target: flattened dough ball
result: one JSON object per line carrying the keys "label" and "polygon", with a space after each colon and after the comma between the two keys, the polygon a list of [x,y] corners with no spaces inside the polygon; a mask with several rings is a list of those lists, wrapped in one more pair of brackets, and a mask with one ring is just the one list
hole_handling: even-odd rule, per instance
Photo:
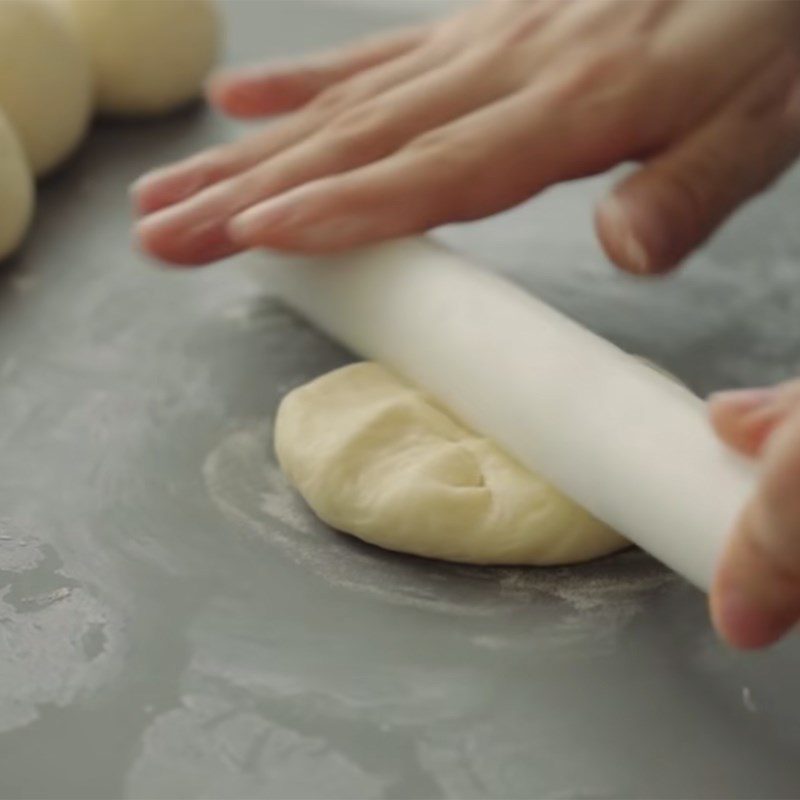
{"label": "flattened dough ball", "polygon": [[279,407],[275,428],[275,448],[282,469],[317,515],[330,526],[382,547],[421,556],[466,563],[548,565],[580,562],[627,547],[628,542],[540,477],[527,470],[490,441],[465,428],[432,399],[376,363],[363,362],[333,371],[289,393]]}
{"label": "flattened dough ball", "polygon": [[0,110],[0,260],[17,248],[29,226],[34,206],[34,188],[32,175],[25,154],[19,141],[5,115]]}
{"label": "flattened dough ball", "polygon": [[99,112],[123,115],[146,115],[166,112],[182,105],[199,95],[205,78],[216,60],[219,34],[219,21],[213,3],[208,0],[59,0],[67,5],[90,58],[95,86],[95,103]]}
{"label": "flattened dough ball", "polygon": [[79,42],[67,22],[52,5],[44,0],[3,0],[0,4],[0,104],[19,137],[32,169],[38,177],[56,166],[76,147],[86,130],[91,111],[91,82],[87,59]]}

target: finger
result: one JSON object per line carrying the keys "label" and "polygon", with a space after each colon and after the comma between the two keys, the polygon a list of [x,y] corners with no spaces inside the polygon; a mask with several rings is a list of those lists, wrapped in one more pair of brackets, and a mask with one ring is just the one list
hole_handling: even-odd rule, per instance
{"label": "finger", "polygon": [[132,184],[130,191],[131,198],[138,213],[142,215],[150,214],[177,203],[218,182],[239,173],[304,138],[315,130],[320,123],[307,113],[278,122],[264,130],[231,143],[211,148],[171,165],[151,170]]}
{"label": "finger", "polygon": [[610,259],[623,269],[640,274],[663,272],[675,266],[696,247],[706,240],[737,207],[771,183],[800,154],[800,85],[797,81],[798,69],[795,59],[787,57],[765,70],[740,94],[709,121],[624,181],[598,207],[596,217],[598,235]]}
{"label": "finger", "polygon": [[481,217],[515,205],[558,180],[598,171],[617,161],[629,145],[616,129],[628,123],[620,117],[602,118],[591,113],[594,106],[565,103],[563,86],[543,83],[532,90],[521,91],[419,137],[392,156],[346,174],[313,182],[241,213],[230,224],[231,237],[245,247],[261,246],[313,252],[331,251],[425,230],[437,225]]}
{"label": "finger", "polygon": [[[486,67],[486,57],[466,56],[405,84],[343,114],[318,133],[261,165],[206,190],[158,215],[145,219],[137,229],[145,249],[175,264],[206,263],[208,259],[203,250],[212,236],[215,245],[209,249],[209,256],[219,257],[218,243],[223,240],[229,220],[244,209],[302,183],[351,170],[392,153],[422,132],[437,127],[507,94],[516,88],[516,78]],[[212,230],[215,220],[220,230],[215,234]],[[191,232],[199,237],[194,242]],[[237,248],[231,243],[230,253]]]}
{"label": "finger", "polygon": [[295,64],[282,64],[269,63],[230,69],[215,74],[208,83],[207,92],[210,102],[226,113],[237,118],[250,118],[292,111],[304,105],[329,87],[365,70],[382,64],[403,55],[419,45],[426,37],[426,28],[413,27],[370,39],[337,51],[301,61]]}
{"label": "finger", "polygon": [[726,443],[746,456],[758,456],[772,432],[796,409],[800,407],[800,379],[769,387],[715,393],[708,399],[710,419],[715,431]]}
{"label": "finger", "polygon": [[304,109],[256,134],[235,142],[208,150],[172,165],[147,173],[132,185],[131,194],[135,205],[141,214],[152,213],[190,197],[203,189],[244,171],[284,150],[317,131],[329,121],[341,113],[408,81],[434,68],[446,58],[446,54],[438,50],[421,48],[331,87],[322,93]]}
{"label": "finger", "polygon": [[763,472],[757,493],[742,516],[722,559],[711,593],[711,611],[715,626],[726,641],[739,648],[762,647],[775,641],[795,625],[800,617],[800,412],[796,412],[777,428],[765,447]]}

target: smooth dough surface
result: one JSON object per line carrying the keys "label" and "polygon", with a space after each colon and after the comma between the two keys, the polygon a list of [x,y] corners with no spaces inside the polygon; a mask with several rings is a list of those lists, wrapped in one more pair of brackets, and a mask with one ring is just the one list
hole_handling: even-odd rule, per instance
{"label": "smooth dough surface", "polygon": [[32,169],[36,175],[42,175],[56,166],[76,147],[86,130],[91,112],[91,81],[87,57],[73,31],[53,5],[43,0],[4,0],[0,5],[0,104],[20,140]]}
{"label": "smooth dough surface", "polygon": [[290,392],[282,401],[275,422],[275,448],[281,468],[318,516],[330,526],[382,547],[411,554],[466,563],[550,565],[584,561],[626,547],[629,542],[588,513],[539,476],[531,473],[490,441],[466,429],[431,398],[376,363],[364,362],[340,368]]}
{"label": "smooth dough surface", "polygon": [[182,105],[200,94],[204,79],[216,60],[219,35],[219,20],[212,2],[208,0],[59,0],[66,4],[90,58],[95,88],[95,105],[100,112],[125,115],[142,115],[162,113]]}
{"label": "smooth dough surface", "polygon": [[21,145],[5,115],[0,110],[0,210],[0,260],[17,248],[29,225],[34,207],[34,193],[33,178]]}

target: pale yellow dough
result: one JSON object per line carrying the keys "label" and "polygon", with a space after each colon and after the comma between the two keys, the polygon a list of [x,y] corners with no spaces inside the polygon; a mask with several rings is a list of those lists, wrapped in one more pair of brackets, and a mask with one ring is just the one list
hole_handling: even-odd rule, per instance
{"label": "pale yellow dough", "polygon": [[4,113],[0,111],[0,259],[16,250],[29,226],[33,212],[35,200],[33,178],[24,151]]}
{"label": "pale yellow dough", "polygon": [[212,0],[57,0],[70,17],[89,56],[94,80],[96,109],[101,113],[125,115],[147,115],[167,112],[199,96],[205,78],[216,60],[220,36],[220,21]]}
{"label": "pale yellow dough", "polygon": [[466,563],[548,565],[581,562],[624,548],[628,542],[537,475],[524,468],[492,442],[473,433],[451,417],[436,401],[379,365],[367,362],[350,365],[325,375],[289,393],[279,407],[275,428],[275,448],[283,471],[320,518],[333,527],[384,548],[428,557]]}
{"label": "pale yellow dough", "polygon": [[91,113],[91,82],[88,60],[73,30],[54,5],[43,0],[1,0],[0,5],[0,105],[18,136],[32,170],[39,177],[57,166],[74,150],[85,133]]}

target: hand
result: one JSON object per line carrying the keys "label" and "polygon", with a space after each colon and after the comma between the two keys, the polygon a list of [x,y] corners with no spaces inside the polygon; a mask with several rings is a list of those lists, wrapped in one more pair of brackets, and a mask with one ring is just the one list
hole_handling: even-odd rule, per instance
{"label": "hand", "polygon": [[208,88],[211,102],[228,115],[245,118],[284,114],[285,118],[239,141],[217,147],[142,177],[132,191],[143,218],[137,229],[141,246],[158,257],[177,264],[203,264],[255,246],[309,252],[332,251],[498,213],[559,182],[603,171],[629,159],[643,163],[596,208],[596,228],[608,255],[622,268],[644,274],[672,268],[748,198],[765,187],[795,159],[800,149],[800,2],[745,0],[735,3],[654,0],[565,3],[540,0],[505,2],[495,0],[433,25],[404,31],[295,64],[252,67],[219,74]]}
{"label": "hand", "polygon": [[718,570],[710,598],[712,615],[716,628],[729,643],[742,648],[762,647],[776,641],[800,620],[800,383],[799,379],[775,387],[722,393],[712,396],[710,406],[711,421],[723,440],[742,453],[760,459],[761,471],[758,489],[741,516]]}

